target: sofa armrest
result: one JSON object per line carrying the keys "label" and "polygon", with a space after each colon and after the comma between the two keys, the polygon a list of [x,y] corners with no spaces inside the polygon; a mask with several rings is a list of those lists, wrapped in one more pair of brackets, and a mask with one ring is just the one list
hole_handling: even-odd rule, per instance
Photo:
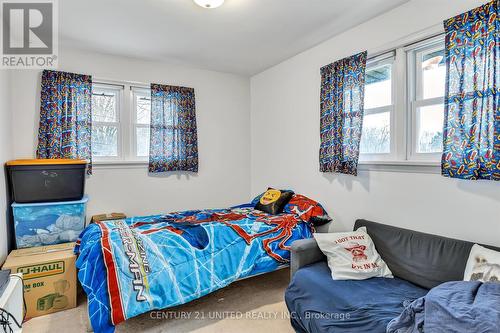
{"label": "sofa armrest", "polygon": [[326,260],[325,256],[318,246],[315,239],[311,238],[312,239],[304,239],[298,240],[292,243],[291,248],[291,261],[290,270],[291,278],[296,273],[298,269],[306,265],[320,261]]}

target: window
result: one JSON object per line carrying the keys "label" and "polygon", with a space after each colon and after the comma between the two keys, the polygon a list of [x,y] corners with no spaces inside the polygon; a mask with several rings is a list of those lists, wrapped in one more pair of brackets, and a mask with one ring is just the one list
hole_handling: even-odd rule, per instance
{"label": "window", "polygon": [[367,65],[365,87],[364,113],[362,137],[360,145],[360,153],[364,155],[365,159],[375,160],[378,159],[387,159],[391,157],[391,142],[393,141],[391,127],[394,107],[393,104],[393,67],[394,57],[392,54],[388,57],[370,61]]}
{"label": "window", "polygon": [[413,75],[409,75],[409,84],[410,106],[412,114],[411,140],[410,155],[411,159],[420,160],[422,159],[431,160],[439,159],[443,148],[442,140],[444,119],[444,106],[445,84],[446,66],[444,58],[444,43],[438,42],[416,48],[408,52],[409,64],[414,68]]}
{"label": "window", "polygon": [[150,89],[134,87],[127,84],[122,85],[102,83],[94,83],[92,95],[92,152],[95,161],[114,161],[119,162],[146,161],[149,154],[149,129],[151,110]]}
{"label": "window", "polygon": [[441,157],[444,116],[444,102],[446,66],[444,56],[444,36],[439,36],[408,46],[399,48],[395,50],[368,60],[366,72],[365,103],[362,137],[360,147],[360,162],[405,162],[410,163],[427,162],[438,163]]}
{"label": "window", "polygon": [[94,85],[92,93],[92,154],[97,160],[102,159],[109,159],[118,158],[121,154],[120,140],[121,136],[120,119],[120,106],[122,89],[105,87],[98,85]]}
{"label": "window", "polygon": [[134,117],[135,153],[136,157],[147,157],[149,154],[150,131],[151,105],[151,95],[150,90],[142,89],[133,91],[134,107]]}

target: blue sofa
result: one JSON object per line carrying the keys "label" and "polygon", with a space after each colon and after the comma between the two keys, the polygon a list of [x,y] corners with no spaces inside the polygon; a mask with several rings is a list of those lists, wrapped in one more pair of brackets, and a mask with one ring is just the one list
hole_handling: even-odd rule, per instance
{"label": "blue sofa", "polygon": [[[405,305],[426,294],[428,290],[444,282],[462,280],[469,253],[474,243],[432,235],[359,219],[355,224],[354,229],[365,226],[378,251],[393,273],[395,279],[375,278],[359,281],[336,281],[332,279],[325,257],[318,247],[314,239],[301,240],[293,243],[291,255],[291,282],[285,293],[285,300],[291,316],[291,324],[297,333],[343,332],[370,333],[385,332],[388,323],[402,312]],[[498,247],[484,246],[499,251]]]}

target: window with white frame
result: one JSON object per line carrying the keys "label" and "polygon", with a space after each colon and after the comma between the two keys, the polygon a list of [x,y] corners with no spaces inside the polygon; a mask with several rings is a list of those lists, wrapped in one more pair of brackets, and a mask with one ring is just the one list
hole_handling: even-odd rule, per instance
{"label": "window with white frame", "polygon": [[149,153],[150,131],[151,105],[151,94],[149,89],[133,89],[134,124],[134,128],[135,142],[134,147],[136,156],[140,158],[148,157]]}
{"label": "window with white frame", "polygon": [[446,66],[444,56],[444,36],[439,36],[414,44],[398,48],[391,52],[369,59],[367,63],[365,91],[365,101],[363,127],[360,149],[360,162],[378,162],[419,163],[424,162],[439,163],[442,151],[442,141],[444,118],[444,102]]}
{"label": "window with white frame", "polygon": [[408,77],[409,107],[411,114],[411,121],[410,136],[411,140],[409,150],[411,160],[439,160],[443,149],[443,142],[442,142],[444,119],[444,102],[445,88],[446,66],[444,56],[444,40],[439,40],[434,42],[425,43],[421,46],[417,46],[408,50],[408,63],[410,68]]}
{"label": "window with white frame", "polygon": [[94,83],[92,94],[92,152],[94,160],[98,162],[133,162],[146,161],[149,154],[149,129],[151,109],[150,89],[135,87],[128,84],[121,85],[102,83]]}
{"label": "window with white frame", "polygon": [[364,114],[362,136],[360,147],[360,151],[366,160],[389,159],[392,155],[391,143],[395,140],[392,137],[393,114],[394,110],[393,95],[393,71],[394,55],[390,54],[380,58],[371,60],[367,65],[365,80]]}
{"label": "window with white frame", "polygon": [[121,99],[123,89],[109,86],[93,85],[92,94],[92,154],[96,160],[103,159],[118,159],[121,155],[121,147],[120,143],[121,139]]}

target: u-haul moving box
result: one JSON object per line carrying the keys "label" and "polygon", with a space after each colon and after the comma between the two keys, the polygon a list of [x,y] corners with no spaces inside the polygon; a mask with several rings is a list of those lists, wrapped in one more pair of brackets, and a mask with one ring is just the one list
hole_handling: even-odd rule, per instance
{"label": "u-haul moving box", "polygon": [[74,243],[61,244],[13,250],[9,255],[2,268],[9,269],[14,273],[22,273],[24,284],[24,295],[27,309],[26,318],[31,318],[59,311],[76,307],[76,293],[77,295],[75,258],[77,257],[73,254]]}

